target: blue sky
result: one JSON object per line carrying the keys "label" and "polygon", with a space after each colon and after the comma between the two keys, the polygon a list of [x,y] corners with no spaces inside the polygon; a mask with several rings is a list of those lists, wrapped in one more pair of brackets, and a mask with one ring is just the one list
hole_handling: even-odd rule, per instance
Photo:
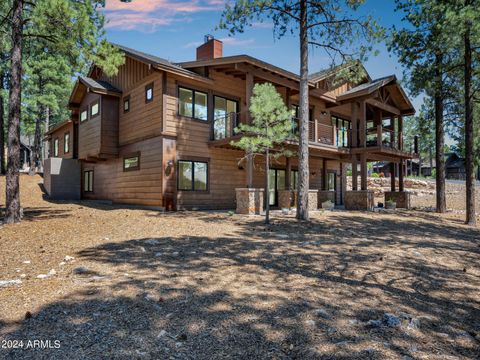
{"label": "blue sky", "polygon": [[[254,24],[243,33],[231,37],[224,31],[216,31],[215,28],[219,21],[224,4],[223,0],[205,0],[189,1],[167,0],[134,0],[129,4],[122,3],[118,0],[107,0],[105,14],[108,21],[107,28],[107,38],[111,41],[149,53],[154,54],[175,62],[194,60],[196,47],[202,43],[204,34],[211,34],[224,41],[224,55],[248,54],[293,72],[299,73],[299,53],[297,36],[287,36],[279,40],[274,38],[271,24],[267,22]],[[400,79],[402,78],[402,68],[394,54],[389,54],[384,43],[376,46],[380,55],[370,57],[364,65],[373,78],[394,74]],[[367,0],[359,11],[362,15],[370,14],[382,25],[386,27],[393,25],[402,27],[402,14],[394,11],[394,0]],[[309,71],[314,72],[329,66],[329,59],[318,50],[312,49],[310,52]],[[411,99],[418,111],[422,98]]]}

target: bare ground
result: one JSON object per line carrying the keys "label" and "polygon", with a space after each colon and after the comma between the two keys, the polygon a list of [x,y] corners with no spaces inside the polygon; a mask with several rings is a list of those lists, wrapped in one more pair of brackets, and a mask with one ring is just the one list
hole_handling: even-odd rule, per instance
{"label": "bare ground", "polygon": [[[0,347],[0,358],[63,359],[216,359],[220,358],[273,359],[480,359],[480,231],[462,225],[463,213],[450,213],[444,216],[420,211],[385,213],[341,212],[315,213],[311,223],[299,223],[289,216],[275,215],[271,226],[266,227],[258,217],[229,216],[227,212],[189,212],[162,214],[153,211],[121,208],[89,202],[73,203],[43,201],[39,186],[40,178],[21,178],[25,219],[21,224],[0,227],[0,280],[22,280],[22,284],[0,288],[0,339],[21,340],[60,340],[60,349],[15,350]],[[386,312],[397,316],[401,323],[391,327],[383,320]],[[44,280],[36,277],[48,273],[52,268],[57,273]],[[74,261],[64,262],[65,255],[74,256]],[[0,177],[0,189],[5,185]]]}

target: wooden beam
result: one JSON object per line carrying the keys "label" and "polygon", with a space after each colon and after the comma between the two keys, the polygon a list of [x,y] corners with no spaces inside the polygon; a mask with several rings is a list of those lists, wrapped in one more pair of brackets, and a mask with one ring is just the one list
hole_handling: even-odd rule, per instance
{"label": "wooden beam", "polygon": [[299,90],[299,85],[297,82],[275,75],[269,72],[246,65],[240,64],[235,64],[235,68],[246,73],[250,73],[254,76],[268,81],[282,86],[288,87],[292,89]]}
{"label": "wooden beam", "polygon": [[394,192],[396,191],[395,173],[395,163],[391,162],[390,164],[390,168],[391,184],[391,191]]}
{"label": "wooden beam", "polygon": [[356,154],[354,154],[352,158],[352,190],[356,191],[357,189],[358,191],[358,158]]}
{"label": "wooden beam", "polygon": [[366,116],[366,104],[365,100],[360,102],[359,117],[360,128],[359,130],[360,146],[362,147],[366,147],[366,127],[367,123]]}
{"label": "wooden beam", "polygon": [[352,102],[351,105],[351,109],[352,135],[352,142],[351,146],[355,148],[356,147],[358,147],[358,107],[356,102]]}
{"label": "wooden beam", "polygon": [[403,151],[403,118],[400,114],[398,117],[398,146],[397,144],[398,149]]}
{"label": "wooden beam", "polygon": [[403,159],[401,159],[399,165],[399,191],[402,192],[404,191],[404,179],[405,163]]}
{"label": "wooden beam", "polygon": [[361,190],[367,190],[367,161],[366,154],[364,153],[360,155],[361,176]]}
{"label": "wooden beam", "polygon": [[322,190],[327,190],[327,175],[328,177],[327,168],[327,160],[324,158],[322,162]]}
{"label": "wooden beam", "polygon": [[392,106],[381,102],[375,99],[371,98],[365,100],[367,103],[377,108],[387,112],[391,113],[395,115],[400,115],[400,110]]}

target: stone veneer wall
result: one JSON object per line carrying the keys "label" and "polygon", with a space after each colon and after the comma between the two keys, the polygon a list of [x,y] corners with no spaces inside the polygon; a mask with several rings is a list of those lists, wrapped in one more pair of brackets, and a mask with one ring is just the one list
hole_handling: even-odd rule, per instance
{"label": "stone veneer wall", "polygon": [[239,214],[245,214],[249,215],[260,214],[263,212],[264,196],[264,189],[254,188],[236,188],[236,212]]}
{"label": "stone veneer wall", "polygon": [[318,209],[318,190],[314,189],[310,189],[308,193],[308,210],[310,211],[314,211]]}
{"label": "stone veneer wall", "polygon": [[396,206],[397,208],[401,208],[410,209],[411,207],[411,193],[405,191],[399,192],[393,192],[389,191],[391,192],[385,192],[385,202],[390,199],[396,202]]}
{"label": "stone veneer wall", "polygon": [[369,190],[360,190],[356,191],[347,191],[345,195],[345,208],[348,210],[365,210],[372,211],[374,207],[374,192]]}

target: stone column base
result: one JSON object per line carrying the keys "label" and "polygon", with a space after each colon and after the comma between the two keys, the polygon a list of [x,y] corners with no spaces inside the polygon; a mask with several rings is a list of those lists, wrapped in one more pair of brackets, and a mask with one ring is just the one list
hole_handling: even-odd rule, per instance
{"label": "stone column base", "polygon": [[310,189],[308,193],[308,209],[309,211],[313,211],[318,210],[318,190],[316,189]]}
{"label": "stone column base", "polygon": [[264,189],[258,188],[236,188],[236,213],[249,215],[260,214],[263,212],[264,196]]}
{"label": "stone column base", "polygon": [[296,206],[296,195],[295,197],[296,192],[291,190],[279,190],[278,193],[278,205],[280,209],[289,209]]}
{"label": "stone column base", "polygon": [[345,194],[345,208],[348,210],[362,210],[373,211],[374,205],[374,192],[370,190],[359,190],[355,191],[347,191]]}
{"label": "stone column base", "polygon": [[406,191],[398,192],[393,192],[389,191],[391,192],[386,192],[384,193],[385,197],[385,204],[387,200],[391,200],[395,202],[396,202],[396,207],[399,208],[411,209],[411,193]]}
{"label": "stone column base", "polygon": [[318,193],[318,203],[319,205],[323,203],[323,202],[330,201],[333,203],[335,203],[335,191],[331,190],[319,190]]}

